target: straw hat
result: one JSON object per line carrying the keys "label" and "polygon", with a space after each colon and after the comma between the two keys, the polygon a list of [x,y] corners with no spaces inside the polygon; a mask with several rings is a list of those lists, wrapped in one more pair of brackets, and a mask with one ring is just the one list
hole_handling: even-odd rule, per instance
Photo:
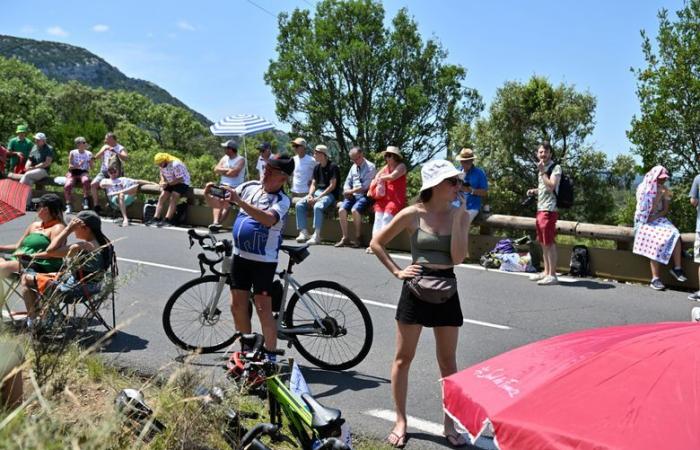
{"label": "straw hat", "polygon": [[402,160],[404,158],[403,157],[400,151],[399,147],[393,146],[387,146],[386,150],[382,153],[383,155],[387,153],[389,153],[398,156],[398,158]]}
{"label": "straw hat", "polygon": [[469,148],[462,148],[456,158],[457,161],[467,161],[474,160],[475,158],[473,150]]}

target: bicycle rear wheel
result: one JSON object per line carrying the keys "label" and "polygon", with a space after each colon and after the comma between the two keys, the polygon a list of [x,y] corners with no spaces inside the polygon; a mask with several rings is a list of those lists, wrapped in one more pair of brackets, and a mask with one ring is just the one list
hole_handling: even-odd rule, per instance
{"label": "bicycle rear wheel", "polygon": [[[204,353],[210,353],[224,348],[232,344],[234,340],[235,325],[228,300],[224,298],[230,295],[226,284],[217,297],[219,277],[214,275],[210,275],[189,281],[178,288],[171,296],[165,306],[162,317],[163,327],[168,338],[176,345],[186,350],[197,351]],[[208,314],[207,307],[215,296],[216,309],[212,315]]]}
{"label": "bicycle rear wheel", "polygon": [[311,363],[323,369],[344,370],[353,367],[361,362],[369,352],[373,338],[373,328],[371,318],[367,309],[358,296],[347,288],[335,282],[319,280],[304,284],[299,290],[299,294],[303,295],[306,302],[301,301],[299,296],[296,292],[290,299],[285,312],[284,322],[287,327],[293,327],[314,325],[314,315],[310,309],[321,319],[325,330],[314,334],[294,336],[292,343],[299,353]]}

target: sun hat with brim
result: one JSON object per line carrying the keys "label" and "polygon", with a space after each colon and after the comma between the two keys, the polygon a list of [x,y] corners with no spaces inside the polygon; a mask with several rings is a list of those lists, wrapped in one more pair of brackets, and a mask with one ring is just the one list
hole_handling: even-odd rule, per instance
{"label": "sun hat with brim", "polygon": [[328,150],[327,146],[320,144],[322,145],[317,145],[314,149],[315,152],[319,152],[325,154],[327,157],[328,155]]}
{"label": "sun hat with brim", "polygon": [[461,172],[454,167],[453,164],[446,160],[433,160],[424,164],[421,169],[422,185],[420,191],[422,191],[436,186],[446,179],[460,176]]}
{"label": "sun hat with brim", "polygon": [[46,136],[44,133],[40,132],[36,133],[34,136],[35,141],[36,140],[42,140],[46,141]]}
{"label": "sun hat with brim", "polygon": [[285,154],[282,154],[268,160],[267,165],[273,168],[278,169],[288,175],[292,175],[294,171],[295,164],[293,159],[289,155]]}
{"label": "sun hat with brim", "polygon": [[27,125],[18,125],[16,129],[16,134],[22,133],[26,133],[28,132],[28,128]]}
{"label": "sun hat with brim", "polygon": [[306,147],[307,144],[304,138],[298,137],[291,142],[292,146],[299,146]]}
{"label": "sun hat with brim", "polygon": [[403,159],[403,156],[400,151],[399,147],[393,146],[387,146],[386,150],[382,153],[383,155],[389,153],[397,156],[401,159]]}
{"label": "sun hat with brim", "polygon": [[473,150],[469,148],[462,148],[456,158],[457,161],[465,161],[474,160],[475,158]]}

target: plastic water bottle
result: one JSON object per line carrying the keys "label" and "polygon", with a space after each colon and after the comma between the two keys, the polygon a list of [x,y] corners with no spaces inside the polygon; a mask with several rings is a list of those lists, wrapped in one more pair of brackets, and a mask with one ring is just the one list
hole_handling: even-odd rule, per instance
{"label": "plastic water bottle", "polygon": [[[458,198],[457,198],[451,203],[454,208],[459,208],[461,203],[460,199],[459,197],[463,198],[465,197],[465,193],[461,192],[458,193]],[[465,200],[465,205],[466,203],[466,198]]]}

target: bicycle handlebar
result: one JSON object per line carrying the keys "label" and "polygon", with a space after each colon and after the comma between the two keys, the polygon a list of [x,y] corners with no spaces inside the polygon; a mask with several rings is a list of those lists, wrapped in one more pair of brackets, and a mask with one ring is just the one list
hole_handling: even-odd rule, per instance
{"label": "bicycle handlebar", "polygon": [[204,253],[199,253],[198,257],[201,276],[204,276],[205,270],[204,265],[208,266],[210,271],[218,276],[227,276],[219,272],[214,266],[219,263],[223,260],[223,256],[215,260],[207,257]]}

